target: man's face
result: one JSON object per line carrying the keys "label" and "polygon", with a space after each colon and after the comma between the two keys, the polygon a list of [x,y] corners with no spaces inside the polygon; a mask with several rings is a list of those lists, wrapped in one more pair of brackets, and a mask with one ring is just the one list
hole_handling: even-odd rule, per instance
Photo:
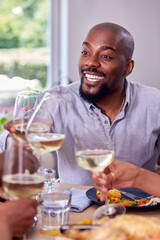
{"label": "man's face", "polygon": [[98,102],[107,96],[114,92],[123,85],[124,81],[124,75],[126,64],[125,54],[123,51],[123,46],[119,44],[119,40],[113,33],[105,31],[92,30],[88,33],[87,37],[82,46],[82,51],[81,56],[79,62],[79,71],[81,79],[80,93],[82,97],[86,100],[94,103]]}

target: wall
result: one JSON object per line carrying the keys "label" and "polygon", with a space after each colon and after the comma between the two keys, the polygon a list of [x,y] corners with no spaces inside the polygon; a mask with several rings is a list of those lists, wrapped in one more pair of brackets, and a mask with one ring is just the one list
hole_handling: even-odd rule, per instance
{"label": "wall", "polygon": [[123,26],[132,34],[135,40],[135,50],[133,58],[135,61],[135,65],[134,69],[132,73],[128,79],[134,81],[140,82],[144,84],[159,88],[160,90],[160,60],[159,56],[160,52],[160,26],[159,28],[160,20],[160,0],[88,0],[68,0],[69,8],[69,50],[68,48],[69,59],[68,68],[69,78],[71,81],[75,81],[79,80],[78,69],[78,63],[81,50],[81,45],[84,40],[89,29],[94,25],[101,22],[113,22]]}

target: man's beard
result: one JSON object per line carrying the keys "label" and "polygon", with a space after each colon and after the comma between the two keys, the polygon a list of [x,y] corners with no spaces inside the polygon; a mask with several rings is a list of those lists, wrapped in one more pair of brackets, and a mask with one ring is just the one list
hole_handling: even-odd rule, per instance
{"label": "man's beard", "polygon": [[83,79],[81,79],[81,84],[79,88],[79,92],[81,97],[86,101],[94,104],[97,102],[98,102],[110,94],[110,90],[108,88],[105,83],[102,83],[98,91],[96,92],[98,93],[91,94],[93,93],[84,92],[82,88],[83,83]]}

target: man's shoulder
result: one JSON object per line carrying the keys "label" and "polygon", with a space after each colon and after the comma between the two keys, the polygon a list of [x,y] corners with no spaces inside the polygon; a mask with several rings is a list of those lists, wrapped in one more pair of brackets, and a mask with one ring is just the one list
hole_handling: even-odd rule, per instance
{"label": "man's shoulder", "polygon": [[49,90],[49,92],[55,94],[53,93],[58,94],[65,94],[75,92],[75,93],[79,93],[79,89],[80,83],[79,81],[72,83],[66,86],[59,86],[53,87],[53,88]]}
{"label": "man's shoulder", "polygon": [[146,106],[147,108],[150,107],[150,109],[155,109],[155,110],[160,107],[160,90],[157,88],[145,85],[140,83],[134,82],[130,82],[130,93],[131,99],[136,99],[140,104],[141,102],[141,106],[145,107]]}
{"label": "man's shoulder", "polygon": [[131,91],[135,91],[139,94],[143,96],[149,97],[148,96],[156,98],[154,97],[156,97],[160,98],[160,89],[150,86],[145,85],[141,83],[135,82],[130,82],[129,85],[130,83],[130,87]]}

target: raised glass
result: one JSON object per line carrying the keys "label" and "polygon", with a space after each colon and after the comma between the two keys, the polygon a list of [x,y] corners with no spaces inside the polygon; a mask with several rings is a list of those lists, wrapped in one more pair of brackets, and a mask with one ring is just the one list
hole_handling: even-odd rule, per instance
{"label": "raised glass", "polygon": [[[100,121],[98,125],[94,118],[89,124],[85,123],[81,120],[80,120],[74,124],[74,133],[75,151],[76,159],[79,166],[87,170],[94,171],[99,175],[99,172],[102,172],[114,159],[114,148],[112,144],[109,136],[105,130],[104,127]],[[99,216],[96,218],[101,218],[105,216],[110,216],[108,217],[114,216],[119,213],[121,214],[125,212],[125,207],[121,205],[115,204],[109,204],[107,198],[106,193],[103,193],[105,197],[105,205],[97,209],[98,214],[95,216]],[[97,143],[95,146],[95,138]],[[121,213],[120,213],[119,208],[121,209]]]}

